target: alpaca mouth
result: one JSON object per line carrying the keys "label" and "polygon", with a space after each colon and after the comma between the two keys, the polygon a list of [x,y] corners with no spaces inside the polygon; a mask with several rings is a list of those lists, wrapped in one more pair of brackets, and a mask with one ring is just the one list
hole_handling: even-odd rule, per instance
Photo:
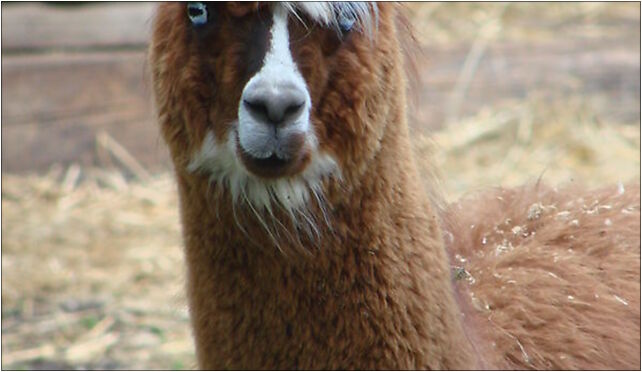
{"label": "alpaca mouth", "polygon": [[249,172],[261,178],[271,179],[292,176],[301,172],[309,162],[310,156],[309,152],[302,146],[295,146],[295,149],[289,158],[283,158],[278,156],[274,153],[268,157],[264,158],[255,157],[243,148],[236,135],[236,143],[237,153],[242,163]]}

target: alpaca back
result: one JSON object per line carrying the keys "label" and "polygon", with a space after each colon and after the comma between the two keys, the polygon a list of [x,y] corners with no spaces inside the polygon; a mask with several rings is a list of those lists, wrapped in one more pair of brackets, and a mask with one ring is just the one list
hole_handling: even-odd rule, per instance
{"label": "alpaca back", "polygon": [[572,187],[557,191],[536,184],[514,189],[499,189],[477,196],[467,198],[449,207],[445,217],[445,240],[448,246],[459,298],[468,322],[484,342],[486,362],[499,368],[574,369],[640,369],[640,200],[639,185],[633,184],[626,187],[610,187],[595,191],[585,191]]}

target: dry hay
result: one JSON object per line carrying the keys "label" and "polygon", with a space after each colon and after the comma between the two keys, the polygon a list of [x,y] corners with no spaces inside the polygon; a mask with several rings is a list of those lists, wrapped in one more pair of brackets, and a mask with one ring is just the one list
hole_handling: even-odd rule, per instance
{"label": "dry hay", "polygon": [[127,182],[119,172],[96,169],[81,170],[73,165],[63,175],[59,168],[44,176],[21,177],[3,174],[2,193],[2,318],[2,366],[17,368],[184,368],[192,366],[193,360],[187,313],[182,293],[183,280],[181,244],[175,185],[170,174],[157,175],[146,182]]}
{"label": "dry hay", "polygon": [[553,40],[560,36],[599,40],[619,34],[630,34],[631,23],[639,25],[640,6],[636,3],[591,2],[571,3],[566,2],[552,3],[513,3],[434,2],[430,3],[406,3],[410,17],[415,27],[421,45],[442,45],[448,47],[458,43],[470,43],[480,38],[480,30],[498,26],[503,30],[494,37],[499,41],[537,42]]}
{"label": "dry hay", "polygon": [[640,123],[622,124],[600,122],[582,100],[578,98],[564,101],[548,102],[535,99],[524,102],[507,102],[503,107],[483,110],[474,117],[435,133],[430,137],[422,136],[414,143],[420,159],[420,166],[434,162],[434,168],[438,170],[442,191],[447,201],[451,202],[468,193],[492,186],[515,186],[531,181],[541,180],[548,185],[560,185],[574,182],[591,187],[628,181],[640,178]]}

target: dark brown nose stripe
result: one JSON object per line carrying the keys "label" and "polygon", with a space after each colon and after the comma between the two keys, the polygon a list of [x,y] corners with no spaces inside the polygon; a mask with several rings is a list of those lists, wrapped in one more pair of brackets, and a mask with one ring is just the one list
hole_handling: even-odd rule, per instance
{"label": "dark brown nose stripe", "polygon": [[270,30],[273,22],[271,12],[269,8],[262,8],[254,15],[260,19],[252,23],[252,27],[245,40],[245,52],[243,53],[245,57],[245,65],[246,77],[248,80],[260,70],[263,64],[264,59],[269,47],[271,38]]}

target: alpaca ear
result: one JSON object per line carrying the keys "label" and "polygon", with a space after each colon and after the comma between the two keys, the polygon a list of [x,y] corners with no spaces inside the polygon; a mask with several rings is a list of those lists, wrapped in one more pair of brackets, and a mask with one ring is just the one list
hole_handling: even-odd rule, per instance
{"label": "alpaca ear", "polygon": [[208,21],[209,16],[208,13],[208,8],[206,4],[202,2],[188,2],[187,7],[187,13],[190,20],[193,26],[198,27],[205,25]]}

